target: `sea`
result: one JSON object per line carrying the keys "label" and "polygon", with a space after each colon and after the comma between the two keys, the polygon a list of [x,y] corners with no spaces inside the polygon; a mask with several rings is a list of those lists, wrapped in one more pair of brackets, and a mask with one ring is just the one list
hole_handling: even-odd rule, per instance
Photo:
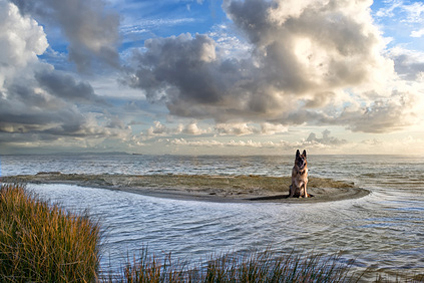
{"label": "sea", "polygon": [[[117,268],[130,258],[137,257],[144,250],[158,258],[171,254],[173,259],[180,262],[204,262],[223,254],[242,255],[269,250],[277,256],[296,253],[322,255],[337,255],[340,261],[348,262],[354,260],[351,272],[374,271],[383,277],[424,274],[424,165],[423,156],[355,155],[318,155],[310,154],[308,158],[309,178],[321,177],[350,182],[371,192],[368,196],[356,199],[317,203],[226,203],[165,199],[118,191],[65,184],[28,184],[28,188],[33,190],[43,198],[60,204],[65,210],[78,212],[88,210],[91,217],[99,221],[102,227],[101,264],[103,269]],[[164,174],[180,174],[290,176],[295,156],[162,156],[119,154],[57,154],[53,155],[12,155],[0,156],[0,176],[31,175],[41,172],[53,172],[87,174],[134,174],[141,175]]]}

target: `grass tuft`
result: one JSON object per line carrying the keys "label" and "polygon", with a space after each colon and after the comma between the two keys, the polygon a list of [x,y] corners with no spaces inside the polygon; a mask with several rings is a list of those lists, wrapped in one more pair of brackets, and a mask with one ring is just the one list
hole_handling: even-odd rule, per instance
{"label": "grass tuft", "polygon": [[98,224],[91,221],[86,214],[80,215],[66,212],[55,205],[50,205],[47,201],[42,201],[34,194],[25,189],[24,185],[14,184],[1,185],[0,193],[0,282],[92,282],[96,280],[99,263],[99,252],[100,228]]}
{"label": "grass tuft", "polygon": [[275,258],[275,254],[271,252],[257,253],[252,254],[245,258],[235,257],[228,255],[222,256],[217,259],[212,259],[203,267],[194,268],[179,264],[172,265],[170,254],[161,260],[148,255],[147,249],[143,249],[140,258],[127,263],[121,274],[118,275],[114,278],[109,278],[109,282],[154,282],[158,283],[167,282],[203,282],[207,283],[230,282],[355,282],[354,278],[348,277],[349,267],[341,263],[336,256],[326,260],[322,257],[313,255],[304,257],[300,255],[290,255],[279,258]]}

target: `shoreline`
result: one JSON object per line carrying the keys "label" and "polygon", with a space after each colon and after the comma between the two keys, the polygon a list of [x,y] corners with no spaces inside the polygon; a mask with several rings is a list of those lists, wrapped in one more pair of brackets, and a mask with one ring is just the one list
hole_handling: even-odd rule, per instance
{"label": "shoreline", "polygon": [[270,203],[318,203],[360,198],[369,195],[371,191],[354,186],[354,184],[326,178],[309,177],[308,192],[314,197],[308,198],[288,198],[291,181],[291,177],[270,177],[250,175],[225,176],[215,175],[136,175],[114,174],[63,174],[59,172],[41,172],[34,175],[23,175],[2,177],[3,182],[46,184],[66,184],[128,192],[154,197],[187,200],[217,202]]}

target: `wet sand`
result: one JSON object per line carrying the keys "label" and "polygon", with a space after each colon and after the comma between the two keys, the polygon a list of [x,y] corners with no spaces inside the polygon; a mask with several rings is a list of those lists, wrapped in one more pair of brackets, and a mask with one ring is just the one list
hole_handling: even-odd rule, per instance
{"label": "wet sand", "polygon": [[10,182],[46,184],[73,184],[81,186],[116,190],[156,197],[190,200],[224,202],[266,202],[289,203],[310,203],[334,201],[364,197],[370,193],[368,190],[358,188],[354,184],[330,179],[309,177],[308,191],[313,197],[305,199],[297,198],[289,198],[289,187],[291,183],[291,177],[239,176],[193,175],[133,175],[111,174],[88,175],[84,174],[63,174],[59,172],[41,172],[35,175],[24,175],[3,177],[2,182]]}

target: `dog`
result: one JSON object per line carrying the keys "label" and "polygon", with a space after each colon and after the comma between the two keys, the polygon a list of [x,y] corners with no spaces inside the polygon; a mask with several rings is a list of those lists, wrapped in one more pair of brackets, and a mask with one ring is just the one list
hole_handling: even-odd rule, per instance
{"label": "dog", "polygon": [[305,149],[301,155],[299,150],[297,150],[296,155],[294,166],[292,170],[292,183],[289,190],[289,197],[293,197],[306,198],[311,197],[311,195],[307,193],[308,174],[307,161],[307,155]]}

